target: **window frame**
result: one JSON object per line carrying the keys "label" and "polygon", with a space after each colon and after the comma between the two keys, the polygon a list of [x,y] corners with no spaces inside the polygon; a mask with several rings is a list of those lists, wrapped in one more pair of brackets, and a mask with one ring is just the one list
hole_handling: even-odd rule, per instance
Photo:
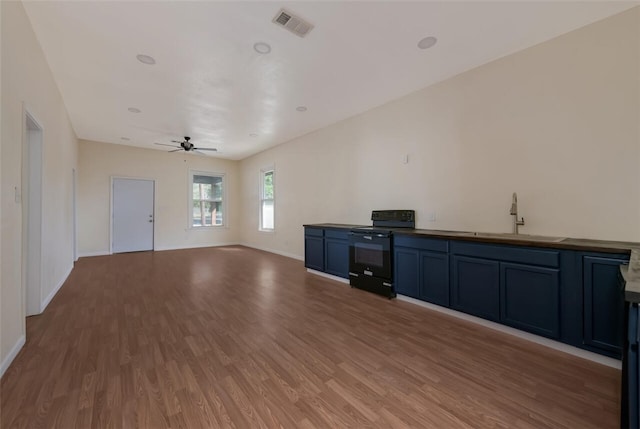
{"label": "window frame", "polygon": [[[276,220],[275,199],[276,201],[276,179],[275,166],[271,165],[260,169],[259,182],[259,199],[258,222],[258,230],[261,232],[265,232],[270,233],[275,232]],[[263,228],[263,209],[265,201],[271,201],[273,208],[273,228]],[[265,192],[264,181],[266,174],[272,172],[273,194],[273,198],[265,198]]]}
{"label": "window frame", "polygon": [[[227,226],[227,216],[228,218],[227,208],[226,175],[222,172],[216,172],[197,170],[189,170],[188,191],[187,197],[188,201],[188,228],[195,230],[205,230],[217,228],[222,228]],[[193,223],[194,219],[193,212],[193,204],[195,200],[193,196],[194,175],[220,178],[222,183],[221,197],[220,199],[222,215],[222,223],[218,225],[214,224],[210,225],[195,226]],[[206,201],[212,201],[217,202],[218,200],[213,199],[211,200],[203,200]]]}

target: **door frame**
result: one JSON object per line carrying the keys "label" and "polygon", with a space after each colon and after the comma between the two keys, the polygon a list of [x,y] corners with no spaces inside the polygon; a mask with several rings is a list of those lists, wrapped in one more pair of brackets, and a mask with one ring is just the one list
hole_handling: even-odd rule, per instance
{"label": "door frame", "polygon": [[113,222],[114,214],[113,212],[114,208],[113,199],[114,180],[120,179],[131,180],[141,180],[153,182],[153,214],[152,237],[153,242],[152,245],[152,251],[154,251],[156,246],[156,227],[155,229],[156,221],[156,180],[152,178],[125,176],[110,176],[110,202],[109,235],[109,254],[113,255]]}
{"label": "door frame", "polygon": [[[20,203],[21,221],[22,225],[21,236],[21,274],[22,304],[23,317],[28,317],[29,301],[29,288],[32,288],[31,292],[37,294],[37,306],[33,301],[31,307],[37,307],[37,311],[34,315],[42,313],[43,254],[44,208],[44,188],[44,137],[45,131],[42,123],[27,104],[23,103],[22,113],[23,129],[21,153],[21,178],[20,189],[16,188],[15,201]],[[36,221],[39,225],[39,233],[35,243],[29,232],[31,208],[29,200],[31,199],[34,188],[31,182],[33,169],[32,154],[31,131],[39,131],[38,144],[39,158],[37,167],[40,171],[39,183],[37,188],[40,208],[39,217]],[[29,285],[28,277],[31,250],[36,250],[38,254],[35,268],[38,275],[36,285]],[[37,249],[32,249],[33,244],[37,244]],[[36,129],[30,128],[29,121]]]}

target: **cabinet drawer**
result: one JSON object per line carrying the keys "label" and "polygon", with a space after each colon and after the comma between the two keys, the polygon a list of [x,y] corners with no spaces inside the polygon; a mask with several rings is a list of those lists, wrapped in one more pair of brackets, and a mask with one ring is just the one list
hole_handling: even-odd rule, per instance
{"label": "cabinet drawer", "polygon": [[325,238],[330,238],[337,239],[348,240],[350,230],[334,230],[328,229],[323,232],[325,233],[324,234]]}
{"label": "cabinet drawer", "polygon": [[323,237],[324,233],[324,229],[318,228],[314,228],[306,227],[305,230],[305,234],[306,236],[310,236]]}
{"label": "cabinet drawer", "polygon": [[394,238],[394,246],[408,247],[416,249],[434,251],[443,252],[447,252],[449,248],[449,242],[444,239],[440,239],[426,238],[411,236],[396,235]]}
{"label": "cabinet drawer", "polygon": [[535,265],[552,267],[557,268],[560,264],[560,252],[557,250],[542,250],[527,248],[523,248],[519,246],[499,245],[479,244],[467,242],[451,242],[451,253],[461,255],[485,258],[508,262],[522,263],[530,265]]}

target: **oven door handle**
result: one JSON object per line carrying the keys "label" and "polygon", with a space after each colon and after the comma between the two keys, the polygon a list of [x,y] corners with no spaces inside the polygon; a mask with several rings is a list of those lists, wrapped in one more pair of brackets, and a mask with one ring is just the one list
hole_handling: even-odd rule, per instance
{"label": "oven door handle", "polygon": [[383,234],[365,235],[358,233],[351,232],[349,235],[360,237],[365,238],[363,239],[371,240],[375,237],[376,238],[388,238],[389,236],[390,235]]}

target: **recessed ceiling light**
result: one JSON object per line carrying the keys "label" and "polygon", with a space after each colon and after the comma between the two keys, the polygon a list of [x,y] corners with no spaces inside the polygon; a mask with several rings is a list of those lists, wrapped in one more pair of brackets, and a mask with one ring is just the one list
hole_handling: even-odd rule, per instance
{"label": "recessed ceiling light", "polygon": [[256,137],[259,135],[256,133],[250,133],[249,136],[252,137]]}
{"label": "recessed ceiling light", "polygon": [[142,54],[138,54],[136,57],[138,60],[139,61],[143,63],[148,65],[152,65],[156,64],[156,62],[154,58],[148,55]]}
{"label": "recessed ceiling light", "polygon": [[128,108],[128,111],[132,113],[141,113],[141,110],[137,108],[133,107],[129,107],[131,108]]}
{"label": "recessed ceiling light", "polygon": [[418,42],[417,46],[421,49],[427,49],[433,47],[437,42],[437,38],[432,36],[430,36],[422,39]]}
{"label": "recessed ceiling light", "polygon": [[303,112],[307,111],[307,107],[305,106],[300,106],[296,107],[296,109],[298,112]]}
{"label": "recessed ceiling light", "polygon": [[253,45],[254,50],[258,53],[261,54],[267,54],[271,52],[271,47],[269,44],[262,42],[258,42]]}
{"label": "recessed ceiling light", "polygon": [[121,137],[121,140],[125,141],[129,141],[131,139],[127,137]]}

